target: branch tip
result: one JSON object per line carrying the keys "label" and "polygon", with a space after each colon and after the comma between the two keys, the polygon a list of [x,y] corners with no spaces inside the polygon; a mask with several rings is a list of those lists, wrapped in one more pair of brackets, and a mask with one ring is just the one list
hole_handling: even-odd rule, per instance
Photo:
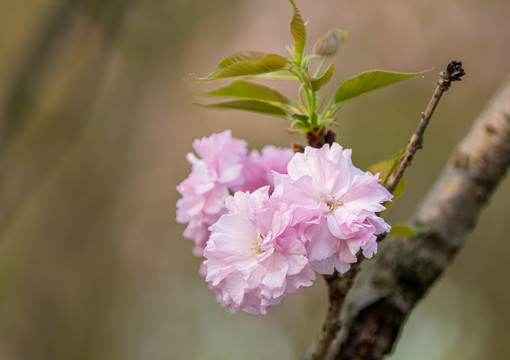
{"label": "branch tip", "polygon": [[465,75],[465,71],[462,67],[462,61],[451,61],[447,66],[445,70],[440,73],[440,79],[438,83],[442,91],[447,91],[451,85],[451,81],[462,81],[461,77]]}
{"label": "branch tip", "polygon": [[461,61],[451,61],[447,65],[445,70],[440,72],[438,82],[435,90],[425,111],[421,113],[421,118],[416,130],[412,135],[408,143],[405,154],[402,157],[399,163],[392,174],[390,176],[386,185],[387,190],[393,193],[400,179],[403,175],[405,171],[410,165],[415,153],[420,149],[423,148],[423,136],[434,111],[443,93],[449,89],[452,81],[460,81],[465,74]]}

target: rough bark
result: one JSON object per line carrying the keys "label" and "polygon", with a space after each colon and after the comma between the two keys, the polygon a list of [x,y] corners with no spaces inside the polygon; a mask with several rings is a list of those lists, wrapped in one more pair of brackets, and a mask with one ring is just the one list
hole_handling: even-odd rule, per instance
{"label": "rough bark", "polygon": [[401,329],[413,308],[443,272],[463,245],[466,235],[474,228],[480,212],[504,175],[510,162],[510,77],[508,77],[486,109],[475,123],[471,131],[454,151],[447,165],[414,217],[414,224],[428,226],[429,230],[425,233],[411,238],[399,238],[389,241],[385,249],[370,265],[362,278],[358,279],[343,305],[339,320],[340,328],[334,341],[324,359],[381,359],[391,351]]}

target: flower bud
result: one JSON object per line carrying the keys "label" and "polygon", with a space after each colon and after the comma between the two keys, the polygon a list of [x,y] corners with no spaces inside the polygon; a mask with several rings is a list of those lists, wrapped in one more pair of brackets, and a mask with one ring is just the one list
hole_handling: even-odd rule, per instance
{"label": "flower bud", "polygon": [[327,34],[315,42],[313,50],[313,54],[323,56],[333,56],[336,52],[341,44],[347,39],[347,32],[343,30],[337,29],[330,29]]}

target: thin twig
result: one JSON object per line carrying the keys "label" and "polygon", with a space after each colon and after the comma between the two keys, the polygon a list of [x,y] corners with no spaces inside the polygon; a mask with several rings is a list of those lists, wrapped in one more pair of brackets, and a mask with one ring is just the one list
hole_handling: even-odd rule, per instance
{"label": "thin twig", "polygon": [[422,114],[421,119],[416,130],[409,140],[406,150],[399,163],[392,174],[390,176],[386,184],[387,190],[393,193],[405,171],[407,167],[409,167],[416,152],[422,148],[423,140],[423,136],[435,109],[443,93],[449,89],[452,81],[460,81],[465,72],[462,68],[462,62],[458,61],[452,61],[447,66],[445,70],[440,73],[438,83],[430,101],[426,109]]}

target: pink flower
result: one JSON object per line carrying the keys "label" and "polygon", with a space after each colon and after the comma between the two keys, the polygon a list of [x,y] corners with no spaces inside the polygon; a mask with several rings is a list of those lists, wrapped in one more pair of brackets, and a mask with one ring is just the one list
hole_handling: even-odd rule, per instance
{"label": "pink flower", "polygon": [[192,165],[192,173],[176,188],[182,197],[177,203],[177,215],[176,220],[181,223],[188,224],[183,234],[184,238],[189,238],[195,242],[193,253],[198,256],[202,256],[205,246],[210,234],[209,227],[219,219],[226,211],[224,202],[228,195],[230,188],[243,183],[242,170],[243,164],[246,160],[246,142],[232,138],[230,129],[221,133],[195,140],[193,146],[200,159],[191,153],[187,155],[187,159]]}
{"label": "pink flower", "polygon": [[344,149],[335,142],[332,146],[325,145],[320,149],[306,147],[305,152],[295,154],[288,166],[288,175],[275,175],[275,186],[274,197],[293,204],[295,222],[306,245],[311,266],[316,271],[322,274],[332,274],[335,268],[342,273],[350,269],[350,264],[357,261],[356,255],[361,248],[364,256],[371,257],[377,250],[376,235],[388,231],[391,227],[375,214],[385,209],[382,203],[392,199],[392,195],[379,183],[378,175],[375,176],[368,172],[364,172],[352,165],[350,149]]}
{"label": "pink flower", "polygon": [[267,146],[263,148],[261,153],[256,150],[252,151],[246,161],[243,168],[242,175],[244,179],[243,185],[239,187],[235,190],[244,191],[248,191],[252,192],[261,187],[269,185],[271,186],[270,193],[274,187],[272,171],[286,175],[287,171],[287,166],[294,153],[290,148],[278,148],[274,146]]}
{"label": "pink flower", "polygon": [[218,134],[215,133],[208,137],[204,137],[193,141],[193,147],[201,159],[197,158],[193,153],[189,153],[187,157],[188,161],[192,164],[192,171],[208,177],[212,181],[217,182],[230,188],[243,183],[242,169],[247,156],[246,141],[233,138],[230,129]]}
{"label": "pink flower", "polygon": [[188,224],[183,234],[184,237],[192,240],[196,243],[193,252],[196,256],[202,256],[205,246],[210,234],[209,227],[218,220],[218,218],[226,212],[224,204],[225,199],[229,196],[229,191],[226,186],[214,181],[205,176],[192,172],[182,183],[177,186],[177,190],[183,197],[177,202],[177,215],[176,220],[180,223]]}
{"label": "pink flower", "polygon": [[296,231],[291,225],[293,221],[293,207],[284,202],[269,200],[268,186],[251,193],[236,192],[233,197],[229,197],[226,202],[229,212],[221,217],[211,228],[212,232],[204,252],[205,260],[201,271],[206,273],[206,280],[221,300],[223,305],[252,314],[266,314],[268,307],[279,304],[286,294],[294,292],[301,286],[310,286],[315,278],[315,273],[311,270],[304,245],[298,238]]}
{"label": "pink flower", "polygon": [[286,173],[286,167],[294,153],[289,149],[282,149],[272,146],[268,146],[263,149],[261,154],[257,151],[253,151],[247,157],[246,142],[232,137],[230,129],[221,133],[195,140],[192,145],[199,157],[192,153],[187,154],[187,158],[192,166],[192,173],[176,188],[182,197],[177,203],[177,222],[188,224],[183,234],[184,237],[195,241],[194,255],[202,256],[205,246],[210,234],[209,227],[217,221],[227,211],[223,203],[231,191],[252,191],[267,185],[273,186],[273,180],[272,171]]}

